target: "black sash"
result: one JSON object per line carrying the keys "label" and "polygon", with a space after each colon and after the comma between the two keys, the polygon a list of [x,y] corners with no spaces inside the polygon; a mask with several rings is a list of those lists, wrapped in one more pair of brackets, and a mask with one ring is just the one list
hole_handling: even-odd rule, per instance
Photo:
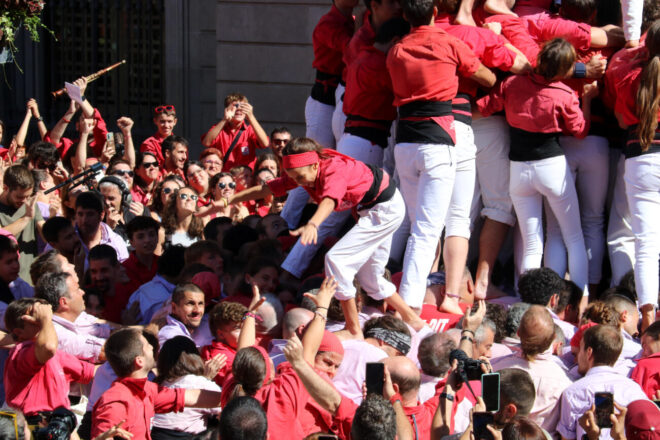
{"label": "black sash", "polygon": [[447,130],[430,118],[434,117],[443,116],[448,116],[452,114],[452,108],[451,101],[416,101],[399,107],[399,122],[397,128],[397,132],[396,143],[425,143],[455,145],[454,139],[447,131]]}
{"label": "black sash", "polygon": [[245,125],[242,125],[241,127],[233,139],[232,142],[229,147],[223,158],[223,167],[225,163],[226,164],[230,156],[238,141],[242,134],[245,130]]}
{"label": "black sash", "polygon": [[471,96],[467,94],[463,93],[458,93],[456,98],[461,99],[467,100],[467,103],[462,103],[452,102],[452,112],[455,120],[459,121],[471,126],[472,122]]}
{"label": "black sash", "polygon": [[312,88],[311,95],[312,98],[324,104],[335,106],[335,91],[342,78],[338,75],[327,74],[318,70],[317,69],[315,82]]}
{"label": "black sash", "polygon": [[390,129],[392,121],[382,120],[372,120],[355,115],[348,114],[346,122],[344,132],[363,138],[383,148],[386,148],[388,144],[387,140],[389,136]]}
{"label": "black sash", "polygon": [[512,161],[530,161],[539,160],[562,155],[564,154],[559,142],[559,137],[561,133],[539,133],[531,132],[520,129],[514,127],[510,127],[510,146],[509,159]]}
{"label": "black sash", "polygon": [[624,154],[626,159],[652,153],[660,152],[660,127],[656,130],[654,138],[647,151],[643,151],[642,146],[639,141],[638,125],[636,125],[629,127],[627,141],[624,147]]}
{"label": "black sash", "polygon": [[387,187],[378,195],[384,175],[383,169],[369,164],[366,164],[368,168],[372,171],[373,177],[372,183],[369,189],[363,197],[358,206],[358,210],[369,209],[382,202],[389,201],[394,195],[396,190],[396,186],[394,182],[394,179],[390,178],[388,187]]}

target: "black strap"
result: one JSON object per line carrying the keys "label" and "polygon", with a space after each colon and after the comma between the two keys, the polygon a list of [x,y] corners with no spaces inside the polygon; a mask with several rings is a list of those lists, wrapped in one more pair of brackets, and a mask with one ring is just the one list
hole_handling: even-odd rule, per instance
{"label": "black strap", "polygon": [[225,154],[223,158],[223,165],[226,163],[229,157],[236,145],[241,135],[245,129],[245,125],[242,125],[242,126],[237,133],[232,141],[228,150]]}

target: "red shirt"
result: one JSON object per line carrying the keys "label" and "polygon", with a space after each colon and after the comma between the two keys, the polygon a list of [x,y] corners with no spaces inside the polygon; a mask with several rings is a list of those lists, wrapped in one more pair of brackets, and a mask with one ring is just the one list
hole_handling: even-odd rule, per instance
{"label": "red shirt", "polygon": [[496,15],[485,18],[484,22],[489,23],[496,22],[502,24],[502,36],[507,39],[510,43],[523,53],[533,67],[536,67],[537,60],[540,49],[538,43],[530,34],[525,23],[522,18],[509,15]]}
{"label": "red shirt", "polygon": [[[420,317],[428,324],[431,329],[437,333],[441,333],[453,328],[455,328],[463,316],[461,315],[439,311],[436,305],[428,304],[423,304]],[[459,305],[463,311],[470,306],[467,304],[459,303]]]}
{"label": "red shirt", "polygon": [[[93,116],[96,122],[96,124],[92,132],[93,136],[93,140],[88,144],[96,157],[101,157],[102,151],[106,142],[106,137],[108,132],[106,124],[101,115],[98,109],[95,108]],[[61,157],[64,157],[68,151],[75,143],[76,147],[80,139],[73,140],[61,136],[59,143],[55,145]],[[44,137],[44,141],[52,143],[51,134],[49,130]]]}
{"label": "red shirt", "polygon": [[70,403],[68,397],[71,382],[90,383],[94,376],[94,365],[80,360],[69,354],[58,350],[53,357],[43,364],[38,361],[35,354],[35,346],[33,341],[26,341],[18,344],[11,350],[5,365],[4,378],[6,401],[10,407],[19,409],[26,415],[34,415],[41,411],[51,411],[61,406],[70,409]]}
{"label": "red shirt", "polygon": [[[343,53],[343,62],[346,67],[348,67],[355,61],[362,50],[373,45],[376,34],[371,24],[371,12],[366,9],[362,25],[355,33],[346,47]],[[344,72],[344,81],[346,78],[346,69]]]}
{"label": "red shirt", "polygon": [[601,97],[606,106],[613,110],[618,94],[618,83],[648,59],[648,52],[645,47],[645,38],[640,39],[640,46],[633,48],[622,49],[617,52],[610,58],[604,78],[604,87]]}
{"label": "red shirt", "polygon": [[[347,399],[343,399],[338,411],[334,416],[323,408],[310,396],[301,380],[287,361],[278,366],[278,375],[268,389],[264,405],[268,420],[268,428],[271,438],[281,438],[282,433],[287,433],[287,438],[296,439],[302,439],[314,432],[333,432],[341,438],[348,438],[350,431],[350,423],[342,423],[342,420],[352,419],[357,407],[353,402]],[[322,378],[331,383],[326,374],[315,370]]]}
{"label": "red shirt", "polygon": [[[256,149],[261,149],[266,147],[261,146],[253,127],[243,122],[236,129],[232,129],[230,124],[226,124],[213,141],[209,148],[216,148],[222,152],[223,158],[227,152],[239,130],[243,126],[245,129],[241,133],[235,146],[226,162],[223,163],[223,171],[228,171],[232,168],[239,165],[246,165],[253,169],[256,161]],[[205,134],[202,139],[207,135]]]}
{"label": "red shirt", "polygon": [[523,21],[532,37],[541,45],[545,42],[557,38],[564,38],[574,46],[577,51],[587,51],[591,46],[591,26],[585,23],[579,23],[571,20],[567,20],[555,15],[551,15],[545,12],[542,12],[537,14],[529,15],[522,17]]}
{"label": "red shirt", "polygon": [[156,132],[154,135],[146,139],[141,145],[140,150],[142,153],[146,152],[150,152],[154,154],[158,162],[160,168],[162,169],[164,165],[164,158],[162,152],[162,143],[165,138],[161,136],[159,132]]}
{"label": "red shirt", "polygon": [[636,366],[631,373],[631,379],[638,383],[650,400],[657,400],[657,393],[660,388],[660,353],[654,353],[652,355],[639,359]]}
{"label": "red shirt", "polygon": [[211,345],[206,346],[202,348],[200,354],[203,360],[206,361],[214,357],[219,354],[223,354],[227,357],[225,367],[218,371],[217,375],[214,379],[217,384],[222,387],[225,381],[231,372],[232,370],[232,364],[236,355],[236,350],[223,342],[213,341]]}
{"label": "red shirt", "polygon": [[134,439],[151,439],[151,425],[152,419],[156,413],[181,412],[185,407],[185,389],[175,389],[163,387],[143,379],[137,379],[127,377],[117,379],[108,390],[104,392],[93,408],[92,421],[92,437],[98,436],[123,420],[122,429],[132,433]]}
{"label": "red shirt", "polygon": [[391,48],[387,57],[387,67],[391,77],[395,99],[394,106],[400,106],[417,101],[449,101],[456,96],[458,88],[458,79],[457,74],[466,77],[472,76],[480,66],[480,61],[466,44],[435,26],[421,26],[413,28],[409,34]]}
{"label": "red shirt", "polygon": [[131,194],[133,201],[140,203],[145,206],[149,205],[152,199],[152,193],[144,190],[143,188],[136,184],[135,183],[131,189]]}
{"label": "red shirt", "polygon": [[344,98],[343,110],[345,114],[359,116],[371,120],[380,120],[393,121],[397,117],[396,108],[392,105],[394,98],[391,81],[386,66],[386,54],[372,46],[367,46],[359,54],[355,61],[346,68],[346,87]]}
{"label": "red shirt", "polygon": [[642,66],[638,66],[629,70],[624,78],[616,83],[617,91],[617,98],[615,104],[615,112],[620,113],[623,117],[624,123],[630,126],[639,124],[639,119],[636,110],[636,95],[641,80]]}
{"label": "red shirt", "polygon": [[488,95],[478,100],[477,105],[483,116],[488,116],[505,109],[507,122],[513,127],[535,133],[556,133],[560,132],[580,138],[586,137],[589,129],[589,123],[584,118],[577,95],[570,87],[561,82],[550,82],[538,75],[515,75],[508,78],[494,87]]}
{"label": "red shirt", "polygon": [[335,75],[341,75],[344,68],[344,64],[342,60],[343,53],[350,41],[354,31],[355,21],[353,16],[344,16],[334,4],[329,12],[323,15],[314,29],[312,37],[314,56],[313,67],[322,72]]}
{"label": "red shirt", "polygon": [[[335,211],[342,211],[351,209],[357,206],[370,188],[373,181],[373,173],[364,163],[356,160],[332,150],[325,149],[323,153],[331,157],[321,160],[317,176],[313,187],[303,186],[317,204],[324,198],[330,198],[336,202]],[[298,186],[296,182],[286,175],[272,180],[266,183],[276,197],[284,195],[289,190]],[[381,187],[381,191],[389,185],[389,177],[385,172]]]}
{"label": "red shirt", "polygon": [[534,14],[542,12],[549,12],[552,2],[552,0],[517,0],[513,10],[518,16],[522,16]]}
{"label": "red shirt", "polygon": [[117,323],[121,322],[121,312],[125,309],[131,295],[139,288],[142,283],[131,281],[127,283],[115,283],[115,296],[104,295],[104,301],[103,318],[111,322]]}
{"label": "red shirt", "polygon": [[148,267],[139,261],[134,251],[132,251],[127,259],[122,263],[127,275],[133,282],[137,283],[137,287],[152,280],[155,275],[157,270],[158,256],[154,254],[151,267]]}

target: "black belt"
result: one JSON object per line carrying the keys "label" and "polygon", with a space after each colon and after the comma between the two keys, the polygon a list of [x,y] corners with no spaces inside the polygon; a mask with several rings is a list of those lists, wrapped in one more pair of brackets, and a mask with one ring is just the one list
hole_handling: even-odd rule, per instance
{"label": "black belt", "polygon": [[512,161],[528,161],[539,160],[563,155],[564,153],[559,142],[559,137],[561,133],[541,133],[531,132],[510,126],[510,146],[509,159]]}
{"label": "black belt", "polygon": [[472,118],[471,99],[470,95],[463,93],[458,93],[455,99],[463,99],[467,100],[467,103],[462,103],[452,102],[452,112],[455,120],[462,122],[468,125],[472,125]]}
{"label": "black belt", "polygon": [[328,105],[335,106],[335,91],[342,78],[338,75],[329,74],[318,70],[317,69],[315,82],[312,88],[311,95],[312,98],[320,102]]}
{"label": "black belt", "polygon": [[403,105],[399,107],[399,119],[396,142],[399,143],[424,143],[454,145],[455,143],[454,139],[447,130],[431,119],[432,117],[452,116],[452,106],[451,101],[416,101],[411,103]]}
{"label": "black belt", "polygon": [[392,121],[384,120],[372,120],[355,115],[348,114],[346,120],[344,132],[366,139],[374,144],[378,145],[382,148],[387,148],[388,144],[387,140],[389,136]]}
{"label": "black belt", "polygon": [[373,181],[368,191],[367,191],[358,205],[358,210],[370,209],[379,203],[389,201],[394,196],[396,189],[394,179],[390,178],[388,186],[379,194],[380,187],[385,173],[382,168],[376,167],[370,164],[366,164],[372,172],[373,176]]}
{"label": "black belt", "polygon": [[638,125],[629,127],[627,141],[624,147],[624,152],[626,159],[652,153],[660,152],[660,128],[656,130],[653,141],[647,150],[644,151],[640,142],[639,139]]}

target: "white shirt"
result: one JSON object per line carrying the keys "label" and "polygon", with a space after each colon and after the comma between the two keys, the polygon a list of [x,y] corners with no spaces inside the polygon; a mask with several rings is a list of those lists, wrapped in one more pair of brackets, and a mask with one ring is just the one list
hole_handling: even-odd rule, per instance
{"label": "white shirt", "polygon": [[576,333],[577,329],[574,325],[559,318],[550,308],[546,307],[546,308],[552,317],[554,323],[558,325],[561,329],[564,334],[566,340],[565,345],[569,345],[571,340]]}
{"label": "white shirt", "polygon": [[343,360],[332,381],[338,391],[344,396],[352,400],[359,406],[362,401],[362,385],[366,378],[366,363],[371,362],[378,362],[388,357],[387,353],[381,349],[362,340],[346,340],[341,343],[345,351]]}
{"label": "white shirt", "polygon": [[[561,400],[561,413],[559,422],[556,429],[565,439],[580,439],[585,431],[579,426],[578,419],[594,404],[594,396],[596,392],[612,392],[615,402],[622,406],[628,406],[631,402],[642,399],[648,400],[646,395],[637,383],[618,373],[611,366],[597,366],[590,369],[583,378],[575,382],[563,392]],[[604,439],[610,438],[609,429],[603,428],[599,438]]]}
{"label": "white shirt", "polygon": [[98,323],[98,318],[83,311],[73,322],[54,314],[52,319],[58,339],[58,349],[74,356],[82,360],[88,361],[96,363],[102,350],[103,345],[111,332],[111,327],[106,324],[102,324]]}
{"label": "white shirt", "polygon": [[418,393],[418,399],[420,403],[423,403],[435,396],[436,392],[436,384],[443,378],[432,376],[430,376],[420,372],[421,378],[421,382],[420,387]]}

